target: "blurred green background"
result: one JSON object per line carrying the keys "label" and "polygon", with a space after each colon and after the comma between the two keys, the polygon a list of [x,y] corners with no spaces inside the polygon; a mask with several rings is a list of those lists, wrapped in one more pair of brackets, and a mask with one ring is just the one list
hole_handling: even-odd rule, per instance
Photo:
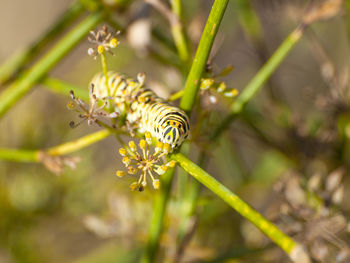
{"label": "blurred green background", "polygon": [[[329,257],[348,250],[348,238],[347,225],[350,206],[346,201],[349,196],[349,131],[349,17],[345,5],[339,15],[329,20],[314,23],[254,100],[208,153],[207,171],[282,228],[318,253],[326,247],[328,257],[314,258],[317,262],[350,262],[346,261],[328,261]],[[122,165],[118,151],[120,145],[111,137],[71,155],[83,158],[75,170],[67,169],[57,177],[42,165],[0,161],[0,263],[25,262],[138,262],[146,241],[154,197],[158,192],[150,188],[141,193],[129,191],[130,177],[119,179],[114,174]],[[232,73],[221,79],[231,88],[242,89],[285,38],[299,23],[307,1],[279,1],[275,0],[251,1],[253,9],[247,11],[241,1],[231,0],[228,6],[213,49],[211,61],[214,73],[218,73],[231,63],[235,68]],[[256,229],[207,190],[203,188],[194,219],[196,230],[184,253],[181,262],[287,262],[286,258]],[[116,18],[128,25],[113,56],[108,56],[109,69],[122,72],[135,78],[138,72],[146,72],[146,84],[162,97],[166,97],[182,88],[185,80],[179,69],[159,62],[152,51],[165,49],[151,36],[150,29],[157,28],[171,39],[165,19],[142,1],[132,1],[124,7],[111,8]],[[68,125],[71,120],[77,120],[77,115],[66,107],[69,97],[56,94],[40,84],[14,106],[0,121],[0,147],[25,149],[44,149],[97,131],[100,127],[90,127],[85,123],[73,130]],[[0,64],[41,36],[71,4],[70,0],[48,0],[20,1],[2,0],[0,12],[2,39],[0,47]],[[100,61],[86,55],[90,44],[86,38],[60,62],[48,75],[87,89],[92,76],[101,70]],[[227,113],[228,100],[221,98],[213,106],[203,94],[202,109],[192,116],[191,123],[194,128],[200,116],[199,112],[208,114],[207,121],[193,140],[190,158],[196,160],[207,136]],[[166,230],[162,236],[159,262],[165,262],[175,254],[177,231],[181,217],[176,181],[166,217]],[[213,1],[183,1],[183,18],[194,52]],[[336,245],[324,237],[323,230],[307,228],[313,219],[326,220],[340,214],[346,222],[339,232],[331,234],[346,243]],[[319,194],[321,206],[310,205],[311,217],[300,216],[300,220],[284,215],[284,202],[297,214],[306,205],[310,189]],[[328,179],[334,171],[341,168],[341,180],[332,188]],[[321,234],[300,237],[300,233],[309,231]],[[309,183],[311,179],[320,181],[315,188]],[[323,215],[318,206],[328,210],[327,216]],[[300,228],[294,229],[294,220],[300,222]],[[251,10],[257,17],[245,17]],[[340,201],[333,196],[337,189]],[[42,51],[43,55],[51,45],[48,45]],[[315,242],[323,244],[314,249]]]}

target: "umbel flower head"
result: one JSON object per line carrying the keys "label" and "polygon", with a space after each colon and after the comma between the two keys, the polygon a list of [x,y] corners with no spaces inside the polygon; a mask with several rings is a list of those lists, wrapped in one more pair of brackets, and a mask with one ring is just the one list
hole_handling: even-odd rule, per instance
{"label": "umbel flower head", "polygon": [[108,104],[105,100],[101,106],[98,106],[99,102],[99,100],[94,93],[94,87],[92,84],[89,91],[89,104],[86,104],[82,99],[75,97],[74,93],[71,89],[70,94],[70,95],[73,101],[72,101],[67,104],[67,108],[71,110],[74,110],[79,113],[79,116],[82,120],[76,124],[73,120],[72,122],[71,120],[70,125],[73,129],[74,128],[80,125],[83,121],[87,120],[88,125],[93,125],[91,124],[96,123],[98,124],[99,117],[117,118],[117,113],[115,112],[109,114],[103,111],[104,107]]}
{"label": "umbel flower head", "polygon": [[112,54],[114,53],[110,49],[116,48],[119,44],[119,42],[116,36],[120,34],[120,31],[114,32],[108,32],[108,28],[105,24],[103,27],[95,32],[90,30],[90,34],[88,38],[89,42],[95,45],[94,47],[90,47],[88,50],[88,54],[93,57],[96,58],[98,54],[102,54],[106,52],[107,51]]}
{"label": "umbel flower head", "polygon": [[213,104],[217,102],[217,98],[215,97],[214,93],[218,93],[223,95],[225,97],[232,98],[237,96],[238,94],[238,90],[233,88],[234,89],[228,89],[225,82],[218,82],[215,80],[219,77],[222,77],[227,75],[233,70],[233,66],[229,66],[224,69],[217,75],[207,78],[203,78],[201,79],[200,88],[202,94],[207,95],[208,95],[209,99],[209,101]]}
{"label": "umbel flower head", "polygon": [[147,179],[148,175],[151,178],[154,189],[160,189],[160,180],[154,177],[154,173],[161,175],[167,171],[169,167],[175,167],[177,161],[172,161],[166,162],[164,158],[171,150],[171,146],[168,144],[164,144],[161,142],[157,142],[156,146],[153,151],[151,150],[152,138],[150,133],[146,131],[145,139],[141,139],[138,146],[132,141],[129,142],[129,147],[121,148],[120,147],[119,152],[123,158],[122,161],[125,166],[128,170],[127,172],[122,171],[118,170],[116,173],[117,176],[122,177],[127,174],[134,175],[138,175],[139,177],[138,181],[133,182],[130,186],[131,190],[143,191],[147,184]]}

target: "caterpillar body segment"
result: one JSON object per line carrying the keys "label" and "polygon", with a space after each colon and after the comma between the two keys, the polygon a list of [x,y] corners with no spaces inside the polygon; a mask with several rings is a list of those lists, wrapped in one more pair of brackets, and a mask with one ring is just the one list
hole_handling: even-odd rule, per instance
{"label": "caterpillar body segment", "polygon": [[93,77],[91,84],[94,86],[94,94],[100,99],[111,98],[114,104],[115,111],[119,113],[127,113],[127,120],[131,123],[136,123],[141,133],[148,131],[159,141],[170,144],[174,148],[178,147],[189,134],[189,120],[185,112],[177,107],[169,105],[165,100],[160,98],[152,91],[148,89],[143,85],[143,80],[139,82],[115,72],[108,72],[109,94],[106,85],[105,77],[103,73],[99,73]]}

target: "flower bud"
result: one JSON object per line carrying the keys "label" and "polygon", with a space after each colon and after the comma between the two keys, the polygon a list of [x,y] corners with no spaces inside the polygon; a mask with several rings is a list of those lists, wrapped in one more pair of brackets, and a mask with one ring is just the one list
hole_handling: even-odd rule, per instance
{"label": "flower bud", "polygon": [[116,174],[118,177],[122,177],[125,176],[126,173],[123,171],[118,170],[117,172],[116,170]]}
{"label": "flower bud", "polygon": [[167,143],[165,143],[163,147],[163,151],[167,153],[169,153],[171,150],[171,145]]}
{"label": "flower bud", "polygon": [[130,141],[129,144],[129,146],[132,152],[136,152],[137,151],[137,147],[135,143],[133,142],[135,141]]}
{"label": "flower bud", "polygon": [[146,132],[145,135],[146,141],[148,144],[149,145],[153,144],[152,143],[152,137],[150,132]]}
{"label": "flower bud", "polygon": [[119,44],[119,42],[117,38],[112,38],[109,43],[110,47],[112,48],[116,48]]}
{"label": "flower bud", "polygon": [[125,156],[127,156],[127,152],[126,149],[122,148],[120,148],[119,151],[120,155]]}
{"label": "flower bud", "polygon": [[126,166],[126,167],[130,165],[131,161],[131,159],[129,157],[125,156],[126,157],[123,157],[122,161]]}
{"label": "flower bud", "polygon": [[97,49],[97,50],[99,54],[103,54],[105,51],[105,50],[104,46],[100,45],[99,45]]}
{"label": "flower bud", "polygon": [[154,189],[158,190],[159,189],[161,184],[160,185],[160,180],[156,179],[153,181],[153,185]]}
{"label": "flower bud", "polygon": [[146,142],[144,139],[141,139],[139,145],[141,149],[145,150],[146,148],[147,143]]}
{"label": "flower bud", "polygon": [[175,160],[171,160],[171,161],[167,163],[167,166],[172,168],[175,167],[176,163],[176,161]]}

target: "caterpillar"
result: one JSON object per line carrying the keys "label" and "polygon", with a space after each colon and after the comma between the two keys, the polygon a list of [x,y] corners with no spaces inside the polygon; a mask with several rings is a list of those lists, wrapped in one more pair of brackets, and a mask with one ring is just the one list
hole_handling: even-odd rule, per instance
{"label": "caterpillar", "polygon": [[170,105],[163,99],[159,97],[151,90],[147,89],[144,85],[144,75],[139,74],[138,81],[126,77],[116,72],[111,71],[107,73],[108,81],[109,95],[106,85],[106,80],[103,73],[99,73],[94,76],[91,82],[95,96],[99,99],[103,99],[110,98],[114,104],[115,111],[120,114],[125,113],[127,121],[132,124],[136,124],[140,132],[150,132],[152,136],[161,142],[170,144],[172,148],[178,147],[188,137],[190,128],[189,125],[189,119],[185,112],[177,107]]}

